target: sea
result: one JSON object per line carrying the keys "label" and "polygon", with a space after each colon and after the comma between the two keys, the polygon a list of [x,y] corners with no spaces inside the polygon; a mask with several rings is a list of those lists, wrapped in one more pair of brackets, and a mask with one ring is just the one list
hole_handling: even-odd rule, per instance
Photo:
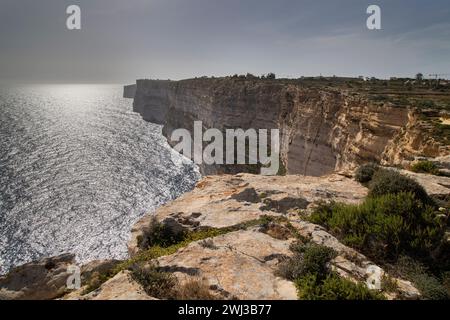
{"label": "sea", "polygon": [[172,150],[161,133],[162,127],[145,121],[137,114],[132,111],[132,99],[122,98],[123,89],[121,85],[95,84],[53,85],[3,85],[0,89],[0,274],[6,273],[13,267],[35,260],[64,253],[75,253],[79,263],[97,259],[124,259],[127,255],[127,243],[132,225],[145,214],[150,214],[159,206],[192,189],[200,177],[197,167]]}

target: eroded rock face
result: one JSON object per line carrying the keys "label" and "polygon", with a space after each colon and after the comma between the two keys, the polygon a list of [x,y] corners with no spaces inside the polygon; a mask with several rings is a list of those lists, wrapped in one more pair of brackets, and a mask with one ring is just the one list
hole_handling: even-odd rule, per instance
{"label": "eroded rock face", "polygon": [[407,168],[416,157],[425,157],[447,159],[450,154],[450,145],[441,139],[444,137],[439,137],[439,134],[432,134],[434,125],[423,119],[424,117],[438,118],[442,116],[449,117],[448,111],[426,110],[422,113],[416,112],[409,112],[408,117],[408,121],[406,124],[394,138],[389,141],[382,156],[381,164],[386,165],[398,165]]}
{"label": "eroded rock face", "polygon": [[[145,120],[163,125],[163,134],[169,139],[174,129],[184,128],[193,133],[194,121],[202,121],[204,128],[216,128],[222,130],[227,128],[280,129],[281,139],[281,157],[289,174],[300,174],[318,176],[328,174],[338,170],[349,170],[362,163],[383,161],[385,165],[400,164],[404,165],[418,155],[434,157],[450,154],[450,147],[434,137],[420,120],[420,112],[411,108],[397,107],[388,102],[383,104],[375,103],[361,92],[342,89],[321,87],[309,87],[291,82],[269,81],[218,78],[214,79],[194,79],[178,81],[138,80],[134,102],[134,110],[142,115]],[[242,169],[231,166],[215,165],[200,165],[202,174],[235,173]]]}
{"label": "eroded rock face", "polygon": [[68,272],[68,267],[75,264],[75,256],[71,254],[64,254],[59,256],[48,258],[35,262],[28,263],[13,269],[7,275],[0,277],[0,300],[8,300],[12,299],[25,300],[44,300],[57,298],[66,292],[66,285],[67,279],[71,273]]}

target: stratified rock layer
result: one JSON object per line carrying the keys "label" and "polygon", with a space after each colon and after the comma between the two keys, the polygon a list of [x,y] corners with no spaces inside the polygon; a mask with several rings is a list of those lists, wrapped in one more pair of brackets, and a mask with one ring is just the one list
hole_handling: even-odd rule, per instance
{"label": "stratified rock layer", "polygon": [[[358,164],[369,162],[382,162],[386,165],[399,164],[404,165],[413,160],[415,156],[425,156],[434,157],[450,154],[450,149],[426,130],[420,118],[420,112],[412,108],[396,106],[389,102],[380,103],[371,101],[366,94],[353,90],[328,87],[311,87],[291,82],[218,78],[216,79],[195,79],[178,81],[138,80],[134,100],[134,110],[142,115],[145,120],[163,125],[163,133],[169,140],[174,129],[184,128],[193,133],[194,121],[202,121],[204,128],[230,129],[280,129],[281,137],[281,157],[288,173],[318,176],[328,174],[337,170],[352,169]],[[200,167],[203,174],[236,173],[236,168],[232,166],[202,164]]]}

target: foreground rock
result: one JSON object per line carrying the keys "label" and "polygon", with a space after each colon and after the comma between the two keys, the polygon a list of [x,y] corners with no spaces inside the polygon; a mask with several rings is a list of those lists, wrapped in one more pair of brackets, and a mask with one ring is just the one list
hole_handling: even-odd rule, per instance
{"label": "foreground rock", "polygon": [[154,214],[143,217],[132,229],[132,235],[127,247],[131,256],[139,252],[138,239],[149,224],[153,216],[175,228],[181,228],[193,230],[203,227],[221,228],[236,225],[248,221],[258,219],[263,215],[280,216],[289,212],[295,212],[306,209],[316,201],[323,200],[331,200],[349,203],[359,203],[367,194],[367,189],[351,179],[335,174],[324,177],[296,176],[265,176],[246,174],[236,174],[238,175],[208,176],[200,181],[194,190],[159,208]]}
{"label": "foreground rock", "polygon": [[[181,228],[192,230],[208,227],[221,228],[267,216],[281,217],[303,237],[315,243],[332,248],[339,254],[333,261],[333,268],[342,276],[357,282],[368,283],[375,269],[382,276],[386,272],[363,255],[339,242],[336,238],[317,225],[304,221],[301,217],[314,207],[314,202],[321,200],[354,203],[360,203],[367,194],[367,189],[351,179],[336,174],[320,178],[299,176],[271,177],[243,174],[232,176],[209,176],[200,181],[195,190],[157,210],[153,216],[159,221],[177,230]],[[295,239],[291,232],[283,233],[283,225],[275,225],[279,230],[272,232],[254,227],[249,230],[233,232],[225,235],[193,243],[173,254],[159,259],[160,265],[175,273],[182,283],[192,278],[201,278],[217,291],[225,294],[225,298],[254,299],[296,299],[294,283],[278,278],[275,274],[278,263],[284,258],[290,255],[289,246]],[[408,281],[393,278],[397,285],[398,292],[386,294],[390,298],[400,297],[410,299],[420,298],[420,292]],[[135,254],[140,251],[136,241],[151,221],[149,215],[136,224],[129,245],[130,254]]]}
{"label": "foreground rock", "polygon": [[[334,249],[338,256],[332,261],[332,268],[342,276],[355,282],[370,283],[375,269],[381,277],[387,273],[362,254],[346,246],[320,226],[308,222],[304,219],[319,201],[333,201],[356,204],[361,202],[367,195],[367,189],[350,178],[337,174],[321,177],[295,176],[276,176],[272,177],[246,174],[236,175],[208,176],[200,181],[195,189],[143,218],[134,226],[128,246],[131,258],[142,251],[138,245],[138,238],[145,234],[153,217],[173,229],[196,231],[208,228],[225,228],[260,219],[265,216],[275,217],[272,222],[251,224],[218,236],[190,243],[173,253],[156,259],[162,271],[173,273],[178,278],[180,286],[198,280],[205,284],[213,296],[222,299],[297,299],[294,283],[276,276],[279,263],[291,255],[290,246],[298,237]],[[19,267],[0,279],[0,299],[49,299],[60,298],[66,292],[67,266],[74,263],[73,255],[64,255]],[[128,270],[110,274],[120,261],[94,261],[81,268],[82,288],[65,295],[62,299],[102,300],[117,299],[150,300],[154,298],[146,294],[141,285],[131,278]],[[422,184],[428,193],[435,195],[449,194],[446,178],[405,172]],[[397,286],[396,292],[383,292],[388,298],[416,299],[420,297],[419,291],[408,281],[391,277]]]}
{"label": "foreground rock", "polygon": [[129,271],[122,271],[104,283],[96,290],[86,295],[74,295],[70,296],[70,299],[95,300],[154,300],[156,299],[147,295],[141,285],[132,279]]}
{"label": "foreground rock", "polygon": [[18,299],[21,300],[42,300],[58,298],[66,292],[66,283],[69,276],[68,267],[75,264],[75,256],[70,254],[65,254],[58,256],[41,260],[37,262],[32,262],[21,266],[14,269],[5,276],[0,277],[0,300]]}
{"label": "foreground rock", "polygon": [[294,284],[275,275],[276,267],[281,258],[291,255],[289,248],[290,241],[282,241],[254,230],[239,231],[216,237],[207,242],[202,241],[193,243],[172,255],[163,257],[158,260],[161,267],[168,271],[173,271],[182,283],[191,279],[200,278],[208,283],[213,290],[219,292],[224,298],[233,299],[265,300],[269,299],[280,300],[296,300],[297,296]]}

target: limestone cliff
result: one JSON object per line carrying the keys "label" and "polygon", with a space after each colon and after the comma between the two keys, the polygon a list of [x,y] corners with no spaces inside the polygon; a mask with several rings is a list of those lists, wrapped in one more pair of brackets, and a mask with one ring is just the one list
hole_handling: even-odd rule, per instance
{"label": "limestone cliff", "polygon": [[[436,156],[450,154],[448,145],[435,141],[417,125],[420,112],[410,107],[399,107],[392,103],[372,101],[366,93],[343,87],[309,85],[300,81],[287,81],[232,78],[207,78],[176,81],[146,80],[137,80],[133,109],[140,113],[145,120],[163,125],[163,133],[168,139],[175,128],[186,128],[192,132],[194,121],[201,120],[205,129],[213,127],[223,130],[229,128],[280,129],[281,137],[281,157],[288,173],[318,176],[331,173],[338,170],[352,169],[358,164],[371,161],[392,165],[402,164],[414,159],[414,156]],[[224,166],[202,166],[202,172],[209,174],[227,172]]]}
{"label": "limestone cliff", "polygon": [[124,98],[134,98],[134,97],[136,93],[136,84],[131,84],[133,85],[128,85],[124,86],[124,90],[123,95]]}

